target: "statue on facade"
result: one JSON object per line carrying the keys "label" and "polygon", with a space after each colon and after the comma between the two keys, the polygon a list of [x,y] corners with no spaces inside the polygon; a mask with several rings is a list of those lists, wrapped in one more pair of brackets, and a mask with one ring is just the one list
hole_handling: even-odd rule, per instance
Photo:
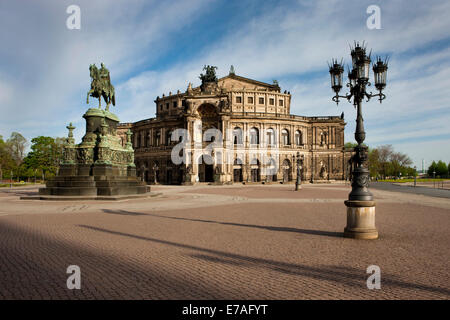
{"label": "statue on facade", "polygon": [[91,80],[91,88],[87,94],[87,104],[89,104],[89,96],[99,99],[99,108],[101,108],[101,98],[103,97],[105,101],[106,105],[106,111],[109,111],[109,106],[111,103],[115,106],[115,98],[114,87],[111,83],[109,70],[105,66],[102,62],[99,70],[95,64],[89,66]]}

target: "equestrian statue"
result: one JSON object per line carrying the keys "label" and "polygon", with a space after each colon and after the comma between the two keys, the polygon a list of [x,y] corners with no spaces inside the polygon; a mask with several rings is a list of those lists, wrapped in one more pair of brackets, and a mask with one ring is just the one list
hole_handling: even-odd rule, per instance
{"label": "equestrian statue", "polygon": [[91,64],[89,68],[90,72],[90,77],[92,78],[91,87],[87,94],[87,104],[89,104],[89,96],[99,99],[99,108],[101,108],[101,97],[103,97],[107,105],[105,110],[109,112],[109,105],[112,103],[115,107],[115,98],[114,87],[111,83],[109,70],[101,62],[101,67],[102,68],[98,69],[95,64]]}

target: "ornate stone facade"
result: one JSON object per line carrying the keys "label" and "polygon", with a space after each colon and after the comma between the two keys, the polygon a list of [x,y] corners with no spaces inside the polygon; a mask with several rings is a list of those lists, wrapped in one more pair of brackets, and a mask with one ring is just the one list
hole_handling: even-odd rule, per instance
{"label": "ornate stone facade", "polygon": [[[122,144],[127,142],[125,134],[129,128],[133,133],[133,145],[135,152],[135,162],[138,175],[150,183],[156,182],[169,184],[205,182],[227,183],[238,182],[287,182],[295,180],[297,171],[295,157],[299,153],[303,158],[302,173],[302,181],[323,181],[348,179],[350,153],[344,149],[344,133],[345,123],[342,116],[316,117],[290,115],[291,95],[286,91],[282,92],[277,82],[270,84],[242,77],[231,73],[227,76],[194,88],[190,83],[186,91],[156,98],[156,117],[132,123],[121,123],[118,127],[118,134],[122,136]],[[185,161],[180,164],[175,164],[171,156],[175,146],[181,146],[177,136],[171,142],[171,133],[180,128],[185,129],[189,136],[184,151],[179,151]],[[211,128],[220,130],[223,139],[209,141],[205,134]]]}

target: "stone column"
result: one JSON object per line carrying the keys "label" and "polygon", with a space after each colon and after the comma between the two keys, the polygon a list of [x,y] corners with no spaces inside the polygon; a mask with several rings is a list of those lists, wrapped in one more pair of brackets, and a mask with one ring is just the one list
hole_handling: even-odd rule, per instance
{"label": "stone column", "polygon": [[377,230],[375,226],[375,201],[358,201],[346,200],[345,204],[347,208],[347,225],[344,230],[344,236],[349,238],[360,239],[366,239],[366,240],[378,238],[378,234]]}

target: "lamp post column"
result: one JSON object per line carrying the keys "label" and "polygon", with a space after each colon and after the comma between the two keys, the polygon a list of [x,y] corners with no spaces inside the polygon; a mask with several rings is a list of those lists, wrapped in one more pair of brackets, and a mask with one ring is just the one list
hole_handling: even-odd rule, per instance
{"label": "lamp post column", "polygon": [[344,230],[344,236],[349,238],[362,239],[378,239],[378,232],[375,226],[375,201],[373,201],[373,196],[368,189],[369,179],[369,171],[367,167],[367,162],[368,158],[367,151],[367,147],[362,144],[365,139],[365,136],[362,113],[361,99],[357,97],[357,113],[355,137],[358,144],[355,148],[355,154],[352,159],[355,165],[352,177],[352,190],[349,195],[349,199],[345,202],[347,209],[347,225]]}
{"label": "lamp post column", "polygon": [[329,66],[329,70],[331,78],[331,87],[335,94],[332,100],[338,104],[341,98],[345,98],[349,103],[353,98],[353,104],[357,110],[355,137],[358,144],[354,149],[354,153],[351,159],[352,175],[352,190],[345,204],[347,208],[347,225],[344,230],[344,236],[357,239],[378,239],[378,232],[375,226],[375,203],[372,195],[368,189],[369,181],[368,156],[368,148],[363,143],[365,139],[365,134],[362,113],[362,102],[366,97],[368,102],[372,97],[377,97],[380,103],[386,98],[385,94],[382,92],[386,85],[386,74],[388,67],[388,59],[382,60],[379,56],[373,66],[375,87],[378,91],[377,95],[366,91],[366,87],[371,85],[369,81],[370,65],[371,61],[370,54],[366,56],[366,49],[363,41],[362,47],[359,43],[355,42],[355,46],[351,49],[352,67],[348,73],[348,80],[347,86],[350,92],[344,95],[338,95],[343,86],[342,77],[344,70],[342,59],[340,63],[334,58]]}

